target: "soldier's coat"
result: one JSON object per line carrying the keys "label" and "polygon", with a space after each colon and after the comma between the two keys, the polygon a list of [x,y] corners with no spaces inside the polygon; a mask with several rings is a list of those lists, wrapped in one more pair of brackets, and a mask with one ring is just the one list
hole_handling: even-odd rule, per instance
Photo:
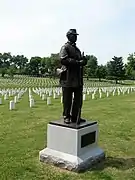
{"label": "soldier's coat", "polygon": [[[76,87],[83,86],[83,67],[79,67],[81,66],[77,64],[77,60],[78,61],[82,60],[81,52],[78,47],[77,49],[75,42],[73,45],[71,42],[67,42],[62,46],[59,54],[60,58],[61,64],[66,67],[66,71],[62,72],[60,78],[60,85],[63,87]],[[86,65],[87,62],[85,60],[83,65]]]}

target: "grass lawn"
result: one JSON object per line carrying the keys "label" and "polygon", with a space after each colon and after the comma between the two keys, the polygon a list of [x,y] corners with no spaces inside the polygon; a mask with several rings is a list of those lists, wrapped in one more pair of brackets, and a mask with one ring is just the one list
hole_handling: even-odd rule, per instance
{"label": "grass lawn", "polygon": [[53,105],[47,106],[45,101],[42,101],[40,97],[34,94],[36,104],[34,108],[29,108],[28,93],[25,93],[20,102],[16,104],[16,110],[12,111],[9,111],[9,100],[4,101],[4,105],[0,105],[0,180],[71,180],[135,180],[135,109],[135,93],[100,99],[90,100],[87,99],[84,103],[82,111],[83,117],[89,119],[97,120],[99,124],[99,146],[105,150],[106,154],[106,159],[105,163],[96,168],[91,171],[79,174],[62,170],[58,168],[39,162],[39,151],[43,149],[46,145],[46,138],[47,123],[52,120],[57,120],[61,116],[62,106],[60,103],[60,99],[53,100]]}

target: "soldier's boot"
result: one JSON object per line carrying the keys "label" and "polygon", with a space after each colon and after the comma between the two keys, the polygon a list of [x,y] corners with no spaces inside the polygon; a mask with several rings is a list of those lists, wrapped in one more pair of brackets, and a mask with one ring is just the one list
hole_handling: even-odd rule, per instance
{"label": "soldier's boot", "polygon": [[[73,117],[71,117],[71,122],[73,123],[77,123],[77,118]],[[86,122],[86,120],[81,118],[80,118],[79,122],[81,122],[78,124]]]}
{"label": "soldier's boot", "polygon": [[86,122],[86,120],[81,118],[80,117],[80,121],[78,122],[82,123]]}
{"label": "soldier's boot", "polygon": [[70,122],[70,117],[65,117],[64,115],[64,123],[69,124]]}

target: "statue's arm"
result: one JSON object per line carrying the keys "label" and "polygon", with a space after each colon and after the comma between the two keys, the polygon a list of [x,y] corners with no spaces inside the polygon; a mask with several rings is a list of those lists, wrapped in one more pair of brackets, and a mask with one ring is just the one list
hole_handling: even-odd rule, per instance
{"label": "statue's arm", "polygon": [[66,66],[73,65],[77,65],[78,63],[76,60],[76,59],[69,58],[67,50],[65,46],[64,45],[61,49],[59,54],[60,58],[61,64]]}
{"label": "statue's arm", "polygon": [[87,58],[85,57],[83,57],[83,66],[86,66],[87,64]]}
{"label": "statue's arm", "polygon": [[82,54],[82,61],[81,59],[82,63],[82,67],[83,66],[87,65],[87,61],[88,61],[86,57],[84,55],[84,51]]}

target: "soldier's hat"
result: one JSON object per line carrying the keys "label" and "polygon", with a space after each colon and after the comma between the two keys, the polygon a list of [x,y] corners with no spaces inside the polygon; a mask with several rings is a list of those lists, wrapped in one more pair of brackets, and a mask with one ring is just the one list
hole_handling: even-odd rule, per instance
{"label": "soldier's hat", "polygon": [[72,34],[77,35],[79,35],[76,30],[77,29],[69,29],[69,30],[66,35]]}

